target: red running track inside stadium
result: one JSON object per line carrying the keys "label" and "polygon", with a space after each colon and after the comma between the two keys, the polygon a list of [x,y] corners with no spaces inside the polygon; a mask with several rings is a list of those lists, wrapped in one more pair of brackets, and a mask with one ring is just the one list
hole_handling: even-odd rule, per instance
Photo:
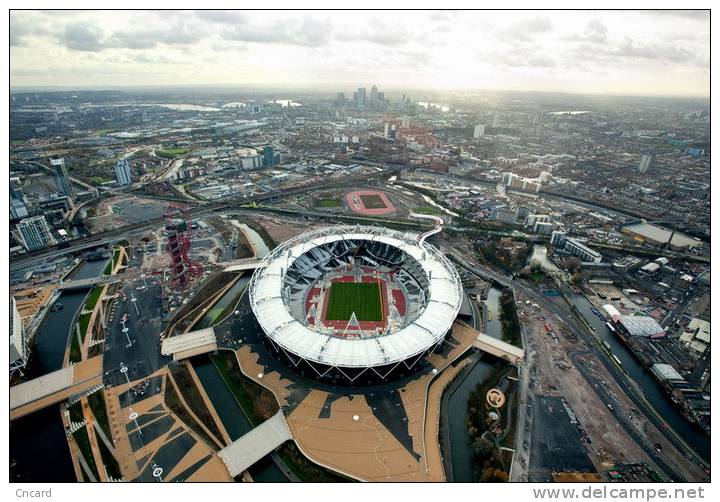
{"label": "red running track inside stadium", "polygon": [[[361,330],[373,330],[385,327],[385,321],[389,314],[389,307],[387,297],[387,282],[381,278],[380,281],[381,292],[383,300],[383,321],[359,321]],[[348,320],[328,320],[324,318],[330,296],[329,289],[326,293],[321,311],[323,325],[331,327],[341,331],[347,327]],[[404,293],[400,289],[392,288],[391,293],[398,311],[401,316],[405,316],[406,304]],[[305,311],[308,312],[312,305],[311,298],[319,295],[321,290],[318,286],[311,288],[307,295],[305,305]],[[343,276],[332,279],[330,283],[341,282],[355,282],[355,276]],[[377,277],[370,275],[363,275],[360,282],[373,283],[377,283]],[[313,323],[315,318],[309,317],[308,322]],[[371,270],[363,268],[364,273]],[[336,333],[336,336],[341,336],[341,333]],[[352,329],[348,333],[350,336]],[[391,279],[393,274],[390,274]]]}

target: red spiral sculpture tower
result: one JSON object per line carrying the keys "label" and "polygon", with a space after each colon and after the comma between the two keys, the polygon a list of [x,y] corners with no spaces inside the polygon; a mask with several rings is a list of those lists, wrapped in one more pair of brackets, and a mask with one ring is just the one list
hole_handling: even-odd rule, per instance
{"label": "red spiral sculpture tower", "polygon": [[183,207],[171,205],[167,209],[166,217],[167,221],[166,230],[168,234],[168,240],[166,246],[166,250],[171,259],[170,270],[170,275],[173,288],[181,290],[186,289],[193,279],[203,275],[203,266],[189,257],[189,253],[192,243],[192,221],[190,213]]}

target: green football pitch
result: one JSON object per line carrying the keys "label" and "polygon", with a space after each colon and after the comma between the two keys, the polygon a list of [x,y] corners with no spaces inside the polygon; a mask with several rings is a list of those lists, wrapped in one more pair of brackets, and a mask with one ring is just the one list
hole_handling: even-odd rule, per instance
{"label": "green football pitch", "polygon": [[354,311],[358,321],[380,321],[383,319],[381,306],[380,287],[377,282],[364,282],[360,283],[348,282],[335,282],[330,287],[326,318],[328,320],[349,320]]}

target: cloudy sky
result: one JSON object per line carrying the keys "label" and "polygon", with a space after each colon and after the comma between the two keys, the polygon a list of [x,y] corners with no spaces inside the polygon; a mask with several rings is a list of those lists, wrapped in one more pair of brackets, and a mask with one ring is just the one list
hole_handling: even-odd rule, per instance
{"label": "cloudy sky", "polygon": [[10,20],[10,69],[12,86],[105,86],[225,84],[307,86],[322,86],[324,91],[341,83],[341,90],[374,83],[384,89],[495,89],[555,91],[591,93],[709,96],[710,20],[706,11],[645,11],[641,12],[581,11],[464,12],[432,11],[392,12],[366,11],[261,12],[223,11],[14,11]]}

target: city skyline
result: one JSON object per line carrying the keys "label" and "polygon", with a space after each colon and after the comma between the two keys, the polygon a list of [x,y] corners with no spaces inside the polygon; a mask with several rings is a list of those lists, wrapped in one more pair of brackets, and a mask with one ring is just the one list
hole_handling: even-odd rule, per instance
{"label": "city skyline", "polygon": [[[118,88],[133,86],[258,86],[328,90],[341,86],[349,88],[364,81],[392,90],[407,88],[434,90],[502,90],[624,95],[709,97],[709,12],[697,11],[519,11],[414,11],[410,12],[344,11],[282,12],[250,11],[13,11],[10,18],[10,87]],[[155,28],[160,17],[164,21],[163,28]]]}

